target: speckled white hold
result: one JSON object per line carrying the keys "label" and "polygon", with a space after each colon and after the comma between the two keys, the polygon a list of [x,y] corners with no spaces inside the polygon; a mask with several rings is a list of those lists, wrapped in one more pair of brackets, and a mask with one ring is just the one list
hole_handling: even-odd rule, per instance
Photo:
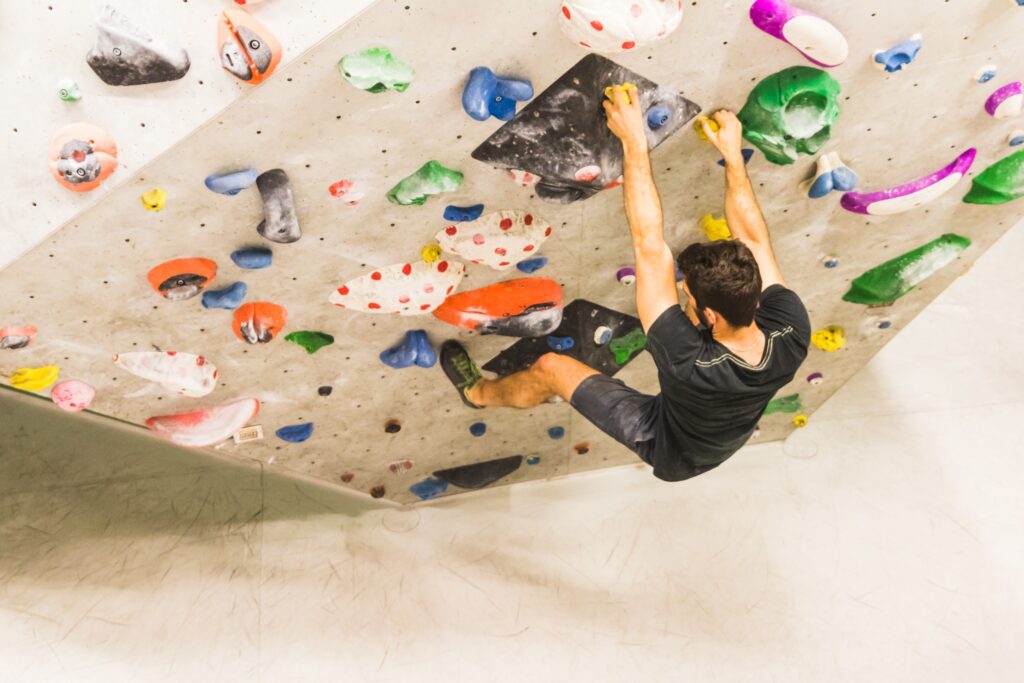
{"label": "speckled white hold", "polygon": [[682,17],[682,0],[672,0],[565,0],[560,9],[559,24],[564,33],[576,44],[598,52],[615,53],[632,51],[646,46],[669,35],[680,25]]}

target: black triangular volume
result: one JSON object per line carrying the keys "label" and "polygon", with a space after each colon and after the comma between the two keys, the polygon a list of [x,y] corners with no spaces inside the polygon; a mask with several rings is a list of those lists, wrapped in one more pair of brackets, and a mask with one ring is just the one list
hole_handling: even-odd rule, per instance
{"label": "black triangular volume", "polygon": [[520,468],[523,460],[522,454],[503,458],[436,471],[432,475],[458,487],[468,489],[480,489],[490,485]]}

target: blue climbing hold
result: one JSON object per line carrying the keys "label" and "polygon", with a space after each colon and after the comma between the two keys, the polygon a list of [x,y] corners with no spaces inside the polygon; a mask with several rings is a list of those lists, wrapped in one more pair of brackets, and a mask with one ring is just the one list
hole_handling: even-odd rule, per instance
{"label": "blue climbing hold", "polygon": [[483,436],[487,432],[487,428],[486,424],[482,422],[473,423],[469,428],[470,433],[475,437],[479,437]]}
{"label": "blue climbing hold", "polygon": [[[752,158],[754,154],[754,150],[751,148],[743,148],[741,151],[745,165],[749,163]],[[725,163],[724,159],[718,161],[719,165],[724,167]]]}
{"label": "blue climbing hold", "polygon": [[436,353],[432,346],[425,330],[409,330],[405,335],[401,343],[380,353],[379,357],[382,362],[392,368],[401,369],[416,365],[422,368],[429,368],[436,364],[437,358]]}
{"label": "blue climbing hold", "polygon": [[649,109],[647,116],[647,126],[653,131],[657,131],[669,122],[671,115],[671,110],[666,106],[662,105],[658,105]]}
{"label": "blue climbing hold", "polygon": [[827,268],[832,269],[837,267],[839,263],[838,259],[834,258],[829,258],[824,261],[824,266]]}
{"label": "blue climbing hold", "polygon": [[517,103],[531,99],[534,94],[532,84],[527,80],[507,79],[498,77],[488,67],[477,67],[471,70],[469,78],[463,92],[462,99],[463,108],[470,117],[479,121],[485,121],[491,116],[503,121],[511,120],[515,116]]}
{"label": "blue climbing hold", "polygon": [[836,152],[821,155],[818,160],[814,178],[802,185],[811,199],[819,199],[828,195],[833,191],[848,192],[856,188],[858,181],[857,175],[845,165]]}
{"label": "blue climbing hold", "polygon": [[551,439],[557,440],[563,438],[565,434],[565,429],[560,426],[554,426],[548,429],[548,434]]}
{"label": "blue climbing hold", "polygon": [[204,182],[207,188],[215,192],[228,196],[236,195],[244,189],[254,184],[259,174],[256,168],[249,168],[236,172],[221,174],[214,174],[207,177]]}
{"label": "blue climbing hold", "polygon": [[455,222],[464,222],[473,221],[480,217],[484,209],[484,204],[470,205],[472,206],[461,207],[450,205],[445,208],[443,216],[446,221]]}
{"label": "blue climbing hold", "polygon": [[878,328],[881,329],[886,329],[890,328],[892,324],[891,321],[885,320],[878,323]]}
{"label": "blue climbing hold", "polygon": [[572,337],[558,336],[553,336],[549,335],[547,338],[547,344],[552,350],[560,352],[574,348],[574,341]]}
{"label": "blue climbing hold", "polygon": [[879,50],[874,53],[873,60],[876,66],[888,73],[899,72],[916,59],[923,43],[921,36],[917,34],[887,50]]}
{"label": "blue climbing hold", "polygon": [[230,310],[235,310],[241,305],[247,294],[247,285],[243,282],[236,282],[226,287],[216,290],[208,290],[203,292],[201,302],[203,307],[208,309],[215,308]]}
{"label": "blue climbing hold", "polygon": [[232,252],[230,256],[231,260],[239,267],[245,269],[261,269],[266,268],[272,265],[273,254],[271,249],[264,247],[246,247]]}
{"label": "blue climbing hold", "polygon": [[438,496],[446,492],[448,488],[448,483],[441,479],[432,477],[412,485],[409,490],[423,500],[427,500]]}
{"label": "blue climbing hold", "polygon": [[541,459],[539,456],[531,456],[526,459],[526,463],[529,465],[538,465]]}
{"label": "blue climbing hold", "polygon": [[536,272],[548,264],[548,260],[546,257],[536,257],[521,261],[516,264],[517,269],[528,274]]}
{"label": "blue climbing hold", "polygon": [[303,442],[310,438],[313,432],[314,426],[312,422],[286,426],[275,431],[276,436],[281,439],[288,442],[295,443]]}
{"label": "blue climbing hold", "polygon": [[1013,131],[1008,138],[1008,142],[1010,146],[1019,146],[1024,144],[1024,130],[1018,130]]}

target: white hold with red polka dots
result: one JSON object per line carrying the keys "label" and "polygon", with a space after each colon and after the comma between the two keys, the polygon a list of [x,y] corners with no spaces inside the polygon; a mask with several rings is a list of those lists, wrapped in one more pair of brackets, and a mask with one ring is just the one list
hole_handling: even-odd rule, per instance
{"label": "white hold with red polka dots", "polygon": [[535,256],[539,248],[552,232],[552,227],[540,217],[519,210],[507,210],[487,214],[472,222],[450,225],[438,232],[435,237],[443,250],[476,264],[484,265],[499,271],[508,270],[521,260]]}
{"label": "white hold with red polka dots", "polygon": [[405,316],[423,315],[429,313],[442,304],[447,297],[456,291],[465,273],[465,265],[456,261],[440,260],[430,264],[422,261],[411,263],[401,263],[378,269],[348,282],[330,295],[329,301],[339,307],[361,312],[376,313],[392,313]]}
{"label": "white hold with red polka dots", "polygon": [[665,37],[679,27],[682,17],[682,0],[578,0],[566,0],[561,4],[559,25],[569,38],[582,47],[603,53],[616,53],[633,51]]}

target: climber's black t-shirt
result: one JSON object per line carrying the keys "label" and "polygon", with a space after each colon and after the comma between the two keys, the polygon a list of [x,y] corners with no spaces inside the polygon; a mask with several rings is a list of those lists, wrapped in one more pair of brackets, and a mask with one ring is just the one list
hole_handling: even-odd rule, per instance
{"label": "climber's black t-shirt", "polygon": [[781,285],[772,285],[763,292],[755,320],[766,336],[765,352],[759,365],[750,365],[714,340],[707,329],[694,326],[680,306],[674,305],[662,313],[647,332],[647,348],[654,358],[658,370],[661,392],[656,437],[644,445],[641,454],[654,468],[654,475],[673,482],[695,476],[720,465],[748,440],[769,402],[777,391],[790,382],[806,357],[811,333],[807,311],[797,295]]}

